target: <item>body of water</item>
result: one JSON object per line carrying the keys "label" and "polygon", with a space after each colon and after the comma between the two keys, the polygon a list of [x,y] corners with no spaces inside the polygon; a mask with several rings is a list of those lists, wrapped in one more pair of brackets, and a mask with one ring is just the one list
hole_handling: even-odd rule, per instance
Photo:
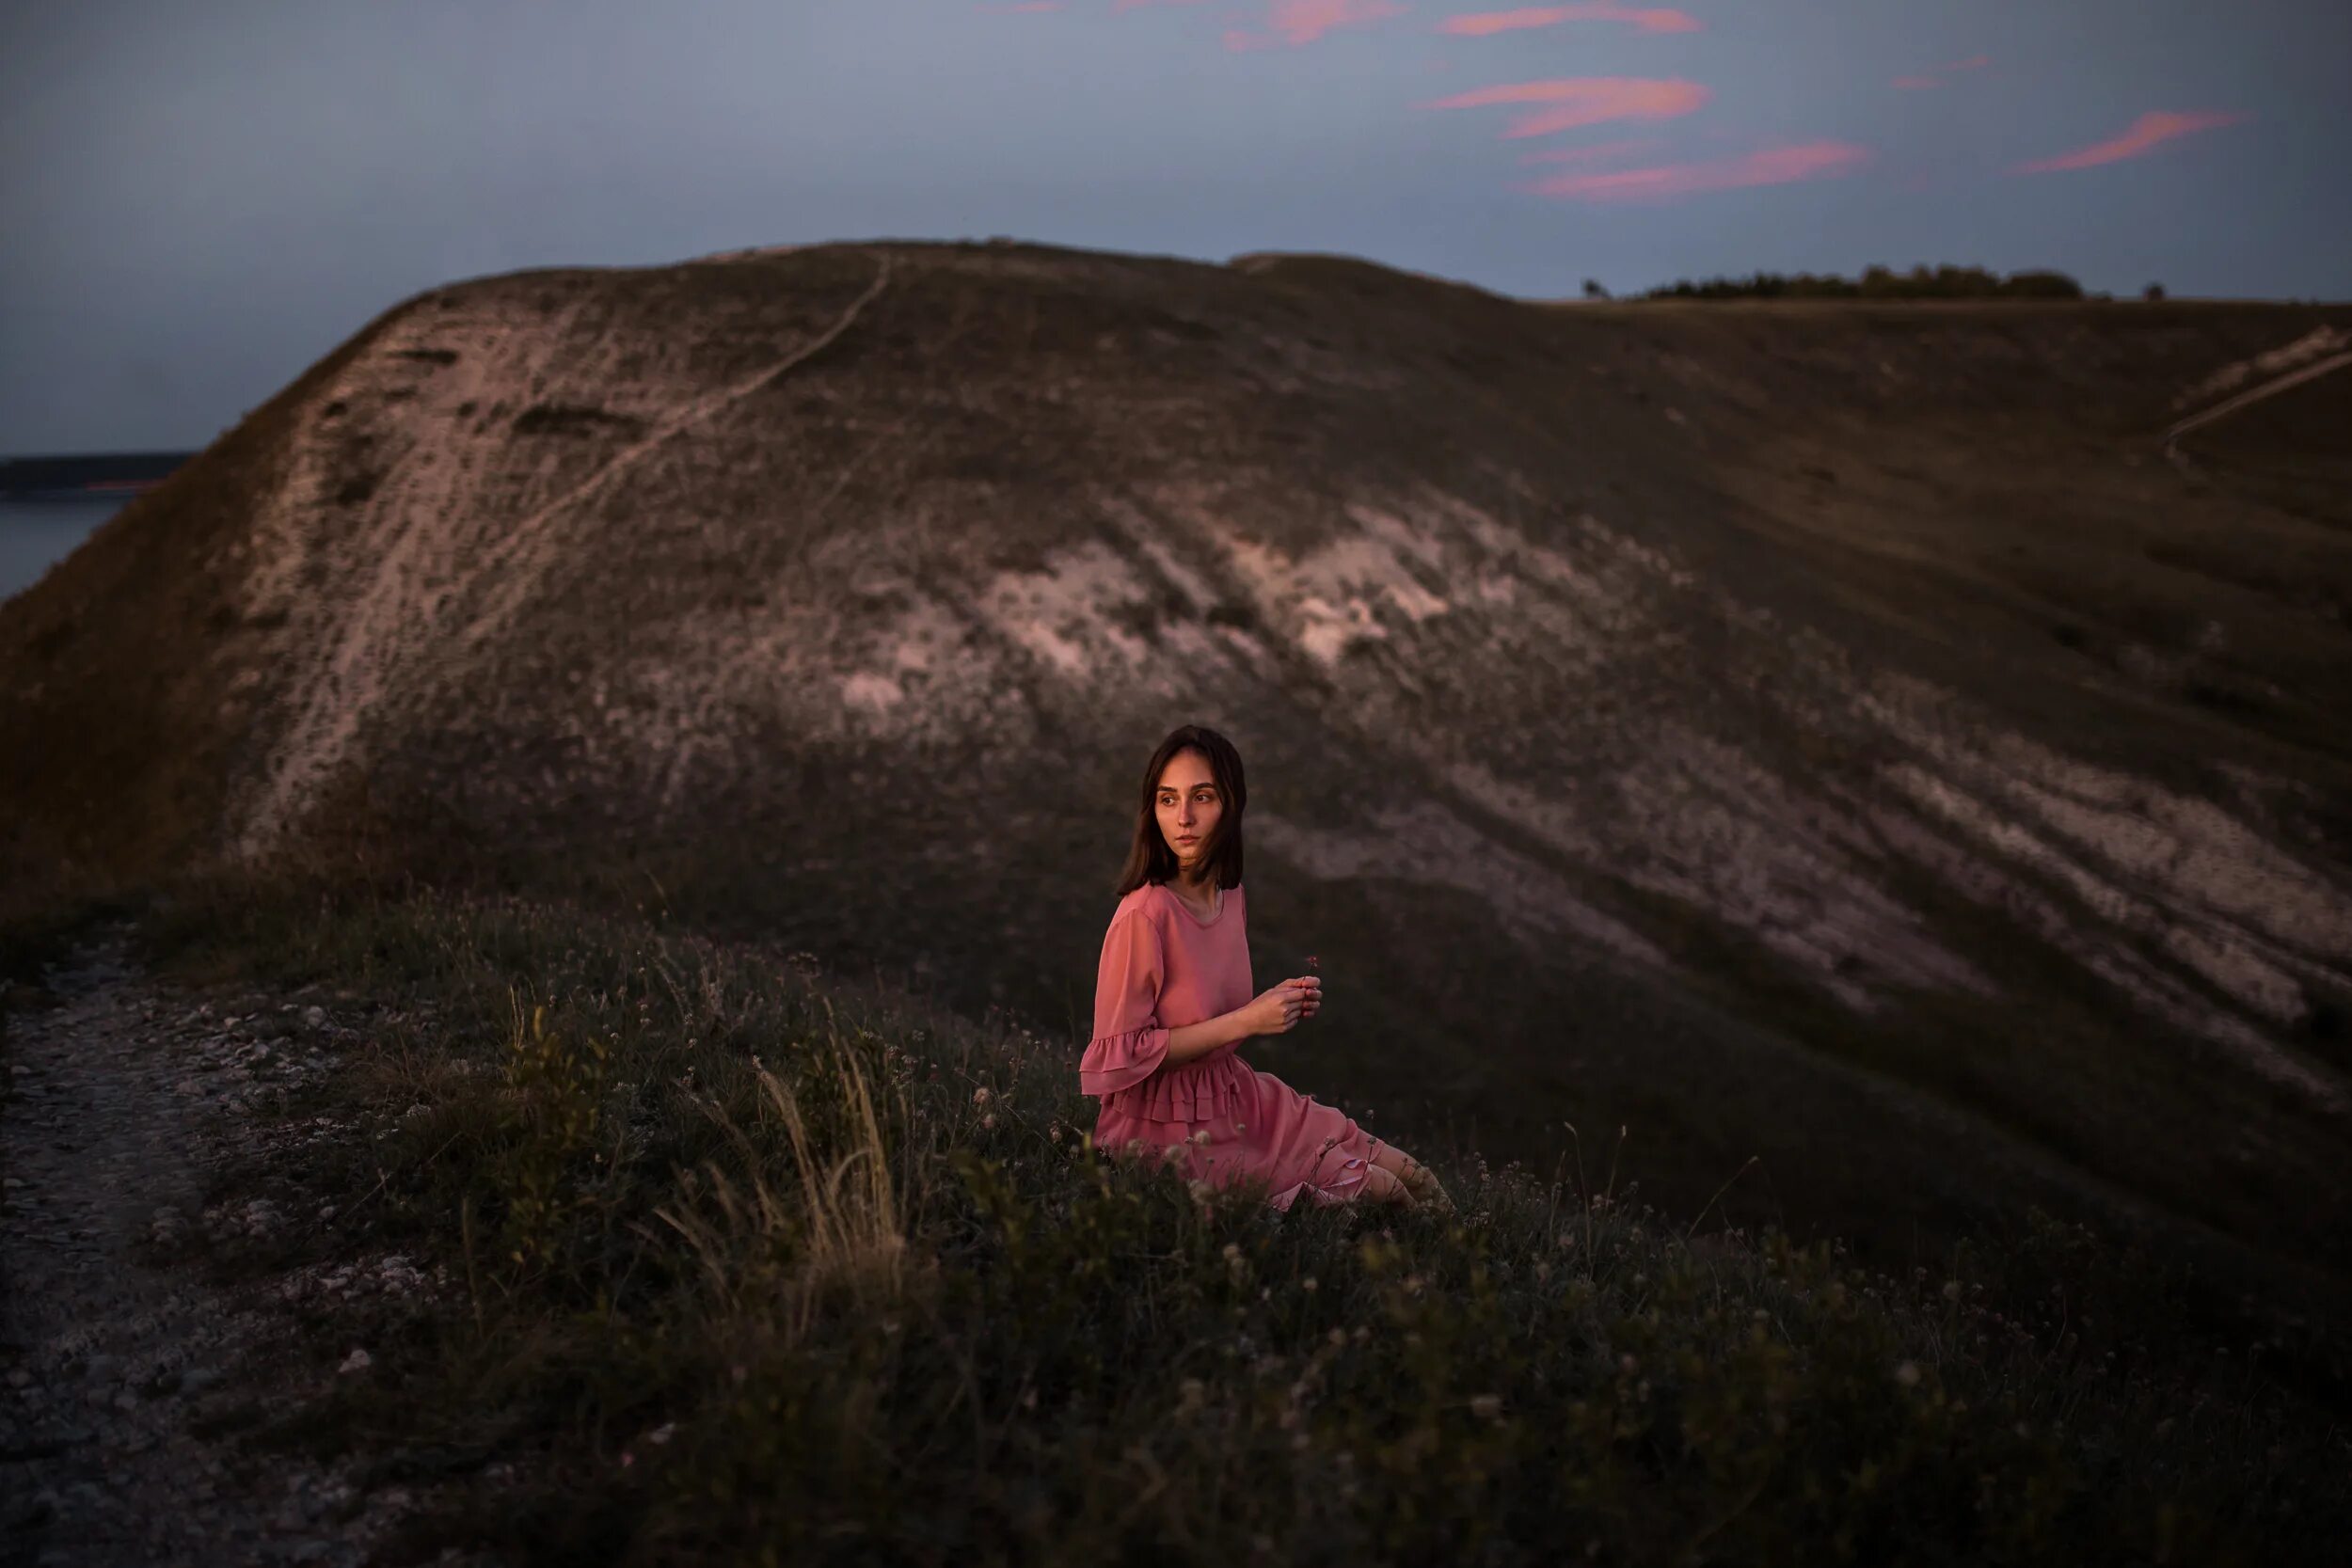
{"label": "body of water", "polygon": [[67,556],[128,501],[128,494],[93,499],[49,501],[0,501],[0,602],[35,584],[53,564]]}

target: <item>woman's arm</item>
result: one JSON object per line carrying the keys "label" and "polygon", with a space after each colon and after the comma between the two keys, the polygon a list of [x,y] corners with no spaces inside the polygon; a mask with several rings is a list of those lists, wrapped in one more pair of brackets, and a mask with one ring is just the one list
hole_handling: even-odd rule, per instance
{"label": "woman's arm", "polygon": [[1171,1028],[1168,1033],[1166,1059],[1172,1064],[1190,1060],[1208,1053],[1229,1043],[1249,1037],[1257,1032],[1248,1015],[1251,1006],[1246,1006],[1191,1024]]}
{"label": "woman's arm", "polygon": [[1078,1063],[1081,1093],[1104,1097],[1143,1081],[1159,1069],[1166,1055],[1170,1031],[1157,1022],[1157,1003],[1167,972],[1159,934],[1148,916],[1133,910],[1115,918],[1106,932],[1100,961],[1093,1036]]}

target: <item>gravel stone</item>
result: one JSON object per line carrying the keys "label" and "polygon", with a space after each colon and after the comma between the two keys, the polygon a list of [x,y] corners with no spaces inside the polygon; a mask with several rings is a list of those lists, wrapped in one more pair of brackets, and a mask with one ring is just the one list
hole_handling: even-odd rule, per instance
{"label": "gravel stone", "polygon": [[[381,1456],[348,1455],[327,1463],[274,1449],[247,1453],[235,1434],[255,1422],[207,1418],[235,1412],[282,1418],[330,1394],[337,1379],[332,1345],[352,1338],[316,1323],[338,1303],[420,1294],[438,1288],[403,1256],[367,1256],[356,1237],[336,1265],[353,1287],[342,1295],[319,1290],[317,1262],[230,1285],[190,1242],[253,1243],[315,1225],[316,1197],[294,1209],[265,1196],[205,1202],[224,1168],[252,1168],[253,1155],[349,1135],[330,1118],[283,1119],[273,1114],[291,1093],[334,1070],[356,1036],[316,1005],[300,1014],[314,1045],[305,1052],[259,1048],[233,1026],[261,1013],[277,1020],[277,998],[235,996],[229,1016],[141,972],[119,923],[45,970],[46,1006],[8,996],[0,1018],[0,1568],[42,1564],[227,1568],[292,1562],[362,1568],[405,1514],[437,1499],[415,1484],[370,1490],[366,1478]],[[451,1552],[441,1561],[489,1565],[493,1558]]]}

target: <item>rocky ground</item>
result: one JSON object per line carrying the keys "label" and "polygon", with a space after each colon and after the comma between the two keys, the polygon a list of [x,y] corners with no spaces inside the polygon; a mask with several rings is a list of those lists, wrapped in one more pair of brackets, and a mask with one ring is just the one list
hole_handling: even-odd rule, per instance
{"label": "rocky ground", "polygon": [[313,1410],[340,1380],[368,1378],[373,1357],[354,1333],[388,1305],[435,1295],[442,1288],[399,1257],[361,1257],[360,1244],[288,1246],[336,1235],[332,1206],[288,1213],[284,1200],[242,1196],[223,1202],[224,1177],[298,1142],[348,1134],[326,1118],[287,1117],[288,1098],[334,1069],[351,1038],[352,1002],[329,995],[197,995],[142,974],[119,925],[46,973],[47,996],[8,1007],[0,1042],[0,1565],[362,1563],[424,1497],[352,1455],[322,1464],[294,1443],[253,1441]]}

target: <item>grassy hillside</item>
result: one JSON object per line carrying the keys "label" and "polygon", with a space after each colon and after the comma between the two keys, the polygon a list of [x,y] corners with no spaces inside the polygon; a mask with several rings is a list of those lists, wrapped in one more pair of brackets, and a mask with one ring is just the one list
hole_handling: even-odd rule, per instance
{"label": "grassy hillside", "polygon": [[1039,246],[882,244],[469,279],[396,304],[0,612],[0,894],[37,911],[107,876],[134,889],[212,864],[387,868],[453,899],[510,897],[770,946],[1076,1050],[1139,758],[1178,720],[1215,723],[1248,757],[1252,958],[1269,983],[1318,954],[1329,998],[1318,1028],[1263,1045],[1265,1065],[1406,1146],[1549,1173],[1575,1128],[1607,1137],[1661,1209],[1820,1242],[1898,1275],[2035,1208],[2134,1245],[2250,1336],[2310,1327],[2329,1368],[2352,1293],[2352,375],[2324,377],[2196,432],[2170,461],[2164,429],[2352,317],[2346,307],[2042,301],[1529,303],[1339,257],[1249,256],[1223,265]]}
{"label": "grassy hillside", "polygon": [[2185,1282],[2105,1239],[2041,1213],[1896,1269],[1863,1268],[1844,1247],[1651,1205],[1612,1130],[1588,1128],[1556,1168],[1489,1167],[1470,1150],[1428,1151],[1462,1204],[1456,1219],[1353,1208],[1277,1214],[1093,1150],[1068,1052],[1025,1027],[955,1017],[893,987],[854,984],[794,955],[529,901],[228,877],[11,928],[19,956],[54,952],[82,917],[136,913],[147,958],[181,984],[323,995],[373,1018],[354,1071],[263,1111],[279,1150],[223,1176],[214,1199],[320,1218],[189,1259],[227,1279],[397,1253],[448,1286],[392,1306],[320,1307],[309,1353],[327,1364],[363,1343],[374,1365],[295,1418],[259,1403],[230,1428],[253,1449],[366,1456],[370,1476],[433,1495],[389,1560],[422,1562],[446,1546],[509,1563],[1132,1561],[2283,1562],[2329,1560],[2352,1505],[2342,1403],[2329,1412],[2307,1340],[2216,1338]]}

